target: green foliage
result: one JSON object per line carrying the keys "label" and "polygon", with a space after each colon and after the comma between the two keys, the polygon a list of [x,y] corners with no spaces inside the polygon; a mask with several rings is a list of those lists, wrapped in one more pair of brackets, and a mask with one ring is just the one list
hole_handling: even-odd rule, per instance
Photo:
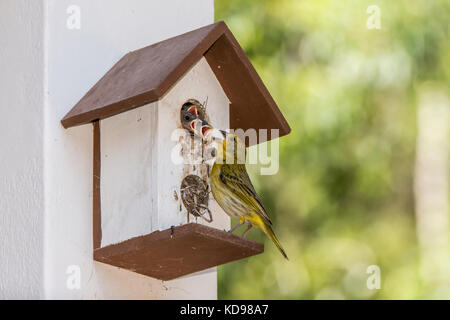
{"label": "green foliage", "polygon": [[[428,291],[423,288],[419,272],[420,258],[417,242],[413,186],[416,134],[416,88],[430,80],[450,87],[450,48],[449,33],[450,1],[328,0],[313,1],[299,0],[216,0],[216,19],[226,22],[246,52],[291,126],[292,133],[280,139],[280,170],[276,176],[259,176],[256,168],[251,168],[252,179],[274,222],[275,230],[290,258],[289,262],[285,261],[270,241],[259,231],[252,230],[248,237],[265,243],[265,254],[219,267],[219,297],[226,299],[305,299],[328,298],[361,299],[427,298]],[[374,264],[381,267],[382,290],[368,290],[366,268]],[[368,29],[366,8],[374,3],[381,8],[381,30]]]}

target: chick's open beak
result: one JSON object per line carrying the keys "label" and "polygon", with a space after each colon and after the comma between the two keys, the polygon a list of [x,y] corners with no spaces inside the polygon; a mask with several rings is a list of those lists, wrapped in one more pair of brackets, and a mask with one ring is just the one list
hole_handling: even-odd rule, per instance
{"label": "chick's open beak", "polygon": [[198,116],[198,111],[196,106],[191,106],[187,111],[191,113],[196,117]]}
{"label": "chick's open beak", "polygon": [[201,123],[202,121],[198,119],[194,119],[189,123],[189,127],[194,134],[200,135],[198,129],[201,127]]}
{"label": "chick's open beak", "polygon": [[201,130],[201,136],[204,140],[208,135],[209,133],[212,129],[212,128],[207,122],[203,121],[202,123]]}

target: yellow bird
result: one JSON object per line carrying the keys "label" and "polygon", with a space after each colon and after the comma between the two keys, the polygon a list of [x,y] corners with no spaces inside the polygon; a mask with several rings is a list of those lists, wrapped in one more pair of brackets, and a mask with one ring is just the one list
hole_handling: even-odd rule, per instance
{"label": "yellow bird", "polygon": [[[263,231],[274,243],[285,258],[288,259],[286,254],[275,234],[272,228],[272,223],[266,211],[257,195],[246,170],[245,163],[245,146],[243,146],[236,136],[221,130],[215,130],[203,120],[200,127],[201,131],[195,130],[197,134],[201,135],[203,139],[213,139],[217,142],[218,150],[216,159],[210,174],[211,188],[213,195],[217,202],[228,215],[239,219],[240,223],[230,230],[231,233],[238,227],[246,223],[248,224],[247,228],[242,235],[244,237],[253,226],[260,227]],[[243,163],[237,161],[243,158],[238,156],[240,150],[244,152]],[[233,147],[227,149],[227,145]],[[217,132],[214,137],[213,131]]]}

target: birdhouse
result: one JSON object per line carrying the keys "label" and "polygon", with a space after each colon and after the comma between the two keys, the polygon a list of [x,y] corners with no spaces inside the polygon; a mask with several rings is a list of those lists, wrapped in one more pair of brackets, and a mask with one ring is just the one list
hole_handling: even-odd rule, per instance
{"label": "birdhouse", "polygon": [[[196,144],[195,137],[183,128],[180,113],[183,105],[190,101],[199,101],[202,115],[217,128],[248,129],[279,129],[280,137],[291,131],[279,109],[236,40],[224,22],[218,22],[126,54],[98,81],[61,121],[64,128],[93,123],[93,255],[95,260],[163,280],[168,280],[263,252],[263,245],[227,232],[231,222],[209,193],[208,180],[210,165],[207,161],[180,161],[193,154],[185,146],[187,142]],[[199,154],[201,159],[204,146],[200,140]]]}

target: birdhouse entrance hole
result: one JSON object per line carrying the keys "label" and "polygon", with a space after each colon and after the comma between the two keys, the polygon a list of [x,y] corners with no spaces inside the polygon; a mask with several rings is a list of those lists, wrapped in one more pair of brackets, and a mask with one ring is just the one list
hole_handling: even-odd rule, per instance
{"label": "birdhouse entrance hole", "polygon": [[195,105],[196,107],[197,115],[200,120],[205,120],[203,121],[209,122],[210,120],[206,110],[207,106],[208,100],[204,101],[202,105],[198,100],[194,99],[188,99],[183,105],[181,109],[180,110],[180,118],[182,123],[189,120],[190,119],[185,118],[184,119],[185,115],[183,112],[183,107],[189,105]]}

